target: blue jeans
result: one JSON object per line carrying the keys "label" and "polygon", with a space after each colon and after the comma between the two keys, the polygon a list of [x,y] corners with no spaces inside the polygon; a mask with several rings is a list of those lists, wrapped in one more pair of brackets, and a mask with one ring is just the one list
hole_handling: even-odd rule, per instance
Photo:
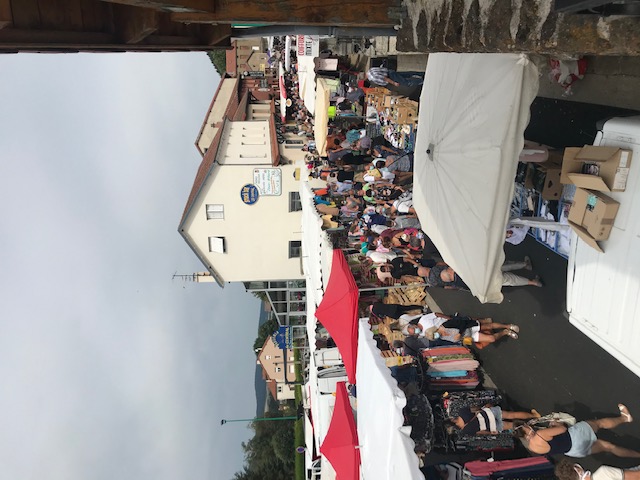
{"label": "blue jeans", "polygon": [[421,86],[424,81],[424,72],[397,72],[393,70],[388,70],[388,77],[395,82],[399,83],[400,86],[411,87]]}

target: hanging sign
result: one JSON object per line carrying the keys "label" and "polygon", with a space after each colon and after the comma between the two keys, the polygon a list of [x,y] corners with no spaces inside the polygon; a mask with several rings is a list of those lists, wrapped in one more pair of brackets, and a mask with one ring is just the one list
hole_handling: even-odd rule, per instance
{"label": "hanging sign", "polygon": [[258,201],[259,197],[259,191],[255,184],[247,184],[242,187],[240,194],[243,202],[248,205],[253,205]]}
{"label": "hanging sign", "polygon": [[265,196],[279,196],[282,192],[282,171],[278,168],[260,168],[258,169],[254,169],[253,176],[253,184],[259,189],[259,194]]}

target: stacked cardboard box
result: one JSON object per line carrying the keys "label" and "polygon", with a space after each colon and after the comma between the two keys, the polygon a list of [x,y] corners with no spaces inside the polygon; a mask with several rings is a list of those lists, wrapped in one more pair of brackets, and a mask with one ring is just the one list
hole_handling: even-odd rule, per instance
{"label": "stacked cardboard box", "polygon": [[561,174],[561,182],[567,184],[574,184],[577,188],[569,215],[569,223],[583,241],[599,252],[603,251],[597,241],[609,239],[619,207],[619,203],[602,192],[620,192],[625,190],[631,161],[631,151],[615,147],[585,146],[581,148],[577,147],[565,148]]}

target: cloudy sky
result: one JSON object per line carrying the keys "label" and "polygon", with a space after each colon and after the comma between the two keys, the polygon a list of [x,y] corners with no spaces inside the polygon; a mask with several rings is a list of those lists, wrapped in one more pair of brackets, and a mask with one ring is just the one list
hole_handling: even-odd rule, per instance
{"label": "cloudy sky", "polygon": [[175,272],[189,274],[203,268],[176,231],[200,158],[193,144],[219,79],[205,53],[0,55],[0,191],[2,263],[0,315],[0,409],[3,419],[0,431],[0,462],[3,478],[63,480],[164,479],[229,479],[242,465],[241,443],[251,432],[239,423],[220,426],[220,419],[251,417],[255,411],[253,346],[260,304],[237,284],[222,289],[209,284],[187,284],[171,278]]}

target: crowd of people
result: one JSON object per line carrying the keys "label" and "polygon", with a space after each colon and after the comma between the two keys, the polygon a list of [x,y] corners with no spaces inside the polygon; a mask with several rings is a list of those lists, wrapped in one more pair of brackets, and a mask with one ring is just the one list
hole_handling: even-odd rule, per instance
{"label": "crowd of people", "polygon": [[[421,225],[413,205],[413,185],[414,155],[412,151],[394,147],[382,135],[370,135],[365,124],[355,121],[345,126],[337,123],[330,123],[326,142],[326,155],[320,156],[313,141],[305,145],[307,166],[311,177],[326,180],[326,186],[315,190],[315,204],[326,228],[332,232],[347,255],[356,256],[360,267],[366,269],[378,287],[412,283],[423,287],[468,290],[467,286],[453,268],[444,262],[436,248],[429,240],[429,225]],[[619,403],[619,415],[597,420],[576,421],[571,415],[546,423],[537,411],[508,411],[495,404],[462,410],[448,420],[453,431],[482,435],[508,431],[520,439],[532,454],[549,455],[562,454],[569,457],[580,458],[603,451],[621,457],[640,458],[640,452],[618,446],[597,437],[599,430],[614,428],[633,419],[627,407]],[[476,318],[458,313],[448,314],[430,311],[424,304],[404,305],[375,301],[368,306],[371,319],[393,318],[393,328],[403,334],[403,340],[394,342],[390,348],[404,354],[419,356],[421,351],[443,345],[473,345],[478,349],[501,341],[519,339],[520,331],[518,324],[497,322],[490,318]],[[556,476],[562,480],[615,480],[640,477],[640,471],[603,466],[592,474],[577,463],[564,461],[557,463]],[[507,261],[503,266],[503,286],[543,287],[542,279],[532,274],[532,263],[528,256],[520,262]],[[401,75],[389,69],[379,68],[368,71],[369,82],[402,92],[422,85],[422,77],[412,73]],[[553,230],[565,227],[545,219],[512,219],[505,233],[505,242],[520,243],[529,226]],[[350,95],[337,99],[348,110],[355,104],[363,102],[364,92],[356,85],[346,84],[345,91]]]}

